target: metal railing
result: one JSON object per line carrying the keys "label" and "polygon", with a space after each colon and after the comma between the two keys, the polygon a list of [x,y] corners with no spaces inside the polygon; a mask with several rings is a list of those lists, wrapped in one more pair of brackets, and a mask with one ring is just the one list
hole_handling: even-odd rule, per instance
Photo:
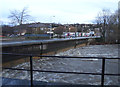
{"label": "metal railing", "polygon": [[[54,56],[40,55],[26,54],[20,54],[6,53],[2,53],[2,55],[8,55],[21,56],[25,56],[30,58],[30,69],[22,69],[14,68],[2,67],[2,69],[18,70],[25,71],[30,71],[31,83],[31,87],[33,87],[33,71],[40,72],[46,72],[55,73],[59,73],[74,74],[83,74],[96,75],[100,75],[101,77],[101,87],[104,87],[104,77],[105,75],[114,76],[120,76],[120,74],[117,74],[105,73],[105,63],[106,59],[114,59],[114,60],[118,59],[116,60],[120,59],[120,58],[112,58],[98,57],[82,57],[68,56]],[[33,69],[33,59],[32,61],[33,57],[38,57],[42,58],[42,57],[57,58],[71,58],[86,59],[90,59],[88,58],[97,59],[101,59],[102,61],[102,72],[100,73],[92,73],[78,72],[69,72],[59,71],[55,71],[41,70],[37,70]]]}

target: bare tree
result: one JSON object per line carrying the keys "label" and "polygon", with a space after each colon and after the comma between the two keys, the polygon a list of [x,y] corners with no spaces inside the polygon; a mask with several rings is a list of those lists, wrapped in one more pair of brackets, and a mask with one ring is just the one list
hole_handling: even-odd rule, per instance
{"label": "bare tree", "polygon": [[58,27],[54,29],[54,33],[59,35],[60,38],[61,36],[65,30],[63,26],[58,26]]}
{"label": "bare tree", "polygon": [[9,17],[7,18],[10,18],[13,25],[14,24],[17,25],[15,24],[20,25],[29,21],[31,21],[31,18],[33,18],[29,15],[28,10],[25,6],[21,11],[17,10],[15,10],[11,11]]}
{"label": "bare tree", "polygon": [[98,25],[99,27],[101,24],[102,28],[102,32],[101,30],[103,37],[104,41],[107,42],[115,42],[118,40],[117,36],[118,38],[118,33],[117,35],[118,31],[118,19],[119,21],[118,16],[118,11],[117,11],[113,13],[109,12],[111,11],[107,9],[103,9],[102,12],[99,13],[97,17],[96,22]]}
{"label": "bare tree", "polygon": [[[120,34],[119,36],[120,32],[120,7],[118,10],[118,43],[120,43]],[[120,0],[119,3],[120,5]]]}
{"label": "bare tree", "polygon": [[100,12],[99,12],[96,18],[96,24],[97,22],[98,26],[102,26],[102,30],[101,30],[103,39],[106,43],[106,39],[107,39],[109,35],[108,34],[108,27],[106,26],[108,26],[111,13],[109,9],[104,9]]}
{"label": "bare tree", "polygon": [[71,32],[77,32],[77,28],[75,27],[70,27],[69,30]]}

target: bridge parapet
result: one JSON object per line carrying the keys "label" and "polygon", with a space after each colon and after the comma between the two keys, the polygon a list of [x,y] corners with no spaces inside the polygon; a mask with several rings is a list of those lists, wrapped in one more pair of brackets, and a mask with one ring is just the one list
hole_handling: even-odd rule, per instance
{"label": "bridge parapet", "polygon": [[[80,45],[88,45],[86,44],[90,41],[88,40],[94,40],[96,38],[100,38],[98,37],[83,37],[79,38],[74,38],[60,39],[44,40],[39,40],[23,41],[7,42],[3,42],[2,45],[2,52],[5,53],[10,53],[25,54],[38,54],[43,55],[41,54],[53,53],[51,54],[59,52],[61,50],[69,48],[75,48]],[[13,56],[3,55],[3,60],[1,61],[6,62],[18,59],[23,57],[21,56],[19,56],[19,58],[17,56]]]}

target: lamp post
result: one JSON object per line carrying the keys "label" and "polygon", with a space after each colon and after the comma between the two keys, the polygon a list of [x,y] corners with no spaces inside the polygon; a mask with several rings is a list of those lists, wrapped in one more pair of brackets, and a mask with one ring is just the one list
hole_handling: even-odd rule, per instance
{"label": "lamp post", "polygon": [[52,33],[51,35],[52,31],[52,18],[56,16],[52,16],[51,18],[50,29],[50,40],[52,37]]}
{"label": "lamp post", "polygon": [[77,25],[75,25],[75,39],[77,36]]}
{"label": "lamp post", "polygon": [[52,22],[50,25],[50,40],[52,36],[51,37],[52,26]]}

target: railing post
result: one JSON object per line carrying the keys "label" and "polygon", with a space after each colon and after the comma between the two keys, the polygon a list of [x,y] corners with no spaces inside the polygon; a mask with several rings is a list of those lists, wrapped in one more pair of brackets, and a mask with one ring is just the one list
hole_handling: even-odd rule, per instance
{"label": "railing post", "polygon": [[102,69],[101,82],[101,86],[104,87],[104,80],[105,68],[105,58],[103,58],[102,61]]}
{"label": "railing post", "polygon": [[32,60],[32,56],[30,56],[30,71],[31,83],[31,87],[33,87],[33,67]]}
{"label": "railing post", "polygon": [[[40,52],[41,50],[40,55],[42,56],[43,47],[43,43],[41,43],[41,48]],[[41,56],[40,58],[42,58]]]}

